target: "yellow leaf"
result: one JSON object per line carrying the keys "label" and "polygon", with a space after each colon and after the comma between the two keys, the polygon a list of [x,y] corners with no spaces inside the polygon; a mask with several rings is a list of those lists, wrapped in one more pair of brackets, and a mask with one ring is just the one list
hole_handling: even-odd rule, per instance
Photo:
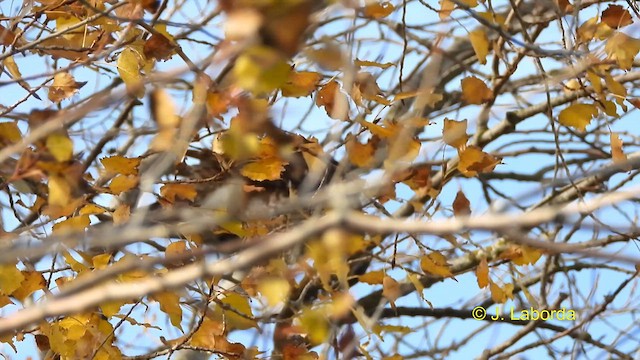
{"label": "yellow leaf", "polygon": [[394,332],[402,334],[408,334],[412,333],[412,331],[410,327],[406,326],[392,325],[388,325],[374,324],[372,327],[372,331],[378,335],[378,336],[382,336],[382,332]]}
{"label": "yellow leaf", "polygon": [[118,155],[117,155],[106,158],[100,160],[108,174],[134,175],[138,175],[138,166],[140,165],[141,159],[139,158],[128,158]]}
{"label": "yellow leaf", "polygon": [[590,122],[592,118],[598,115],[598,110],[596,106],[592,104],[574,104],[566,108],[561,111],[558,117],[558,121],[564,126],[573,127],[581,131],[585,131]]}
{"label": "yellow leaf", "polygon": [[386,69],[392,66],[396,65],[390,62],[385,63],[381,63],[372,61],[362,60],[356,59],[353,64],[359,67],[363,67],[367,66],[376,67],[384,69]]}
{"label": "yellow leaf", "polygon": [[57,133],[53,133],[47,137],[46,142],[46,146],[49,151],[58,162],[63,162],[71,160],[73,156],[73,143],[71,139],[66,135]]}
{"label": "yellow leaf", "polygon": [[483,173],[488,173],[494,170],[495,166],[500,163],[500,159],[482,151],[478,146],[468,146],[459,152],[458,170],[465,176],[470,177],[477,175],[478,172]]}
{"label": "yellow leaf", "polygon": [[373,285],[382,284],[383,282],[384,276],[385,276],[383,271],[381,270],[375,270],[377,271],[372,271],[359,276],[360,283],[361,282],[362,282]]}
{"label": "yellow leaf", "polygon": [[95,204],[91,203],[84,206],[79,210],[79,214],[82,215],[92,215],[101,214],[106,212],[106,209],[103,208]]}
{"label": "yellow leaf", "polygon": [[160,130],[171,129],[178,127],[180,123],[180,117],[176,115],[176,110],[173,98],[163,89],[157,88],[152,91],[150,98],[150,106],[152,118],[158,125]]}
{"label": "yellow leaf", "polygon": [[272,307],[276,306],[286,301],[288,298],[291,287],[289,283],[286,279],[282,278],[277,278],[272,278],[263,279],[259,284],[257,288],[260,293],[267,299],[267,304]]}
{"label": "yellow leaf", "polygon": [[219,321],[226,320],[226,327],[228,331],[236,329],[241,330],[246,330],[250,328],[258,328],[258,324],[253,318],[251,306],[247,297],[237,293],[227,293],[224,298],[220,302],[227,308],[233,309],[233,311],[222,309],[219,305],[215,308],[212,314],[212,318]]}
{"label": "yellow leaf", "polygon": [[111,259],[112,255],[108,253],[106,254],[102,254],[96,255],[92,257],[92,264],[94,269],[99,270],[103,269],[107,267]]}
{"label": "yellow leaf", "polygon": [[446,259],[440,252],[434,251],[427,255],[422,257],[420,261],[420,265],[422,270],[426,273],[444,277],[452,277],[453,275],[450,270]]}
{"label": "yellow leaf", "polygon": [[242,88],[257,94],[268,93],[284,85],[291,70],[285,59],[280,53],[275,50],[265,46],[254,46],[244,51],[238,58],[235,63],[233,71],[237,85]]}
{"label": "yellow leaf", "polygon": [[330,334],[330,324],[327,316],[322,309],[305,309],[299,317],[300,325],[305,331],[307,333],[312,346],[324,343],[328,338]]}
{"label": "yellow leaf", "polygon": [[48,204],[51,206],[64,206],[71,202],[71,189],[70,185],[63,176],[55,175],[50,175],[48,183]]}
{"label": "yellow leaf", "polygon": [[462,99],[469,104],[481,104],[493,99],[493,92],[487,86],[483,81],[474,76],[470,76],[465,78],[461,80],[462,94]]}
{"label": "yellow leaf", "polygon": [[21,271],[17,269],[16,265],[4,264],[0,264],[0,293],[7,295],[10,295],[19,288],[20,288],[21,284],[25,279],[24,275]]}
{"label": "yellow leaf", "polygon": [[506,259],[511,260],[514,264],[518,265],[522,265],[535,264],[541,256],[542,252],[535,248],[529,247],[525,245],[512,245],[500,254],[500,259]]}
{"label": "yellow leaf", "polygon": [[621,32],[617,32],[608,39],[605,45],[605,51],[610,59],[616,60],[621,68],[627,70],[631,69],[635,57],[640,50],[640,41]]}
{"label": "yellow leaf", "polygon": [[22,136],[20,130],[15,122],[0,122],[0,144],[8,144],[15,143],[21,140]]}
{"label": "yellow leaf", "polygon": [[160,190],[160,195],[172,203],[176,202],[176,198],[186,200],[193,202],[197,196],[197,190],[194,184],[165,184]]}
{"label": "yellow leaf", "polygon": [[612,132],[610,135],[611,152],[614,163],[624,163],[627,161],[627,157],[624,153],[623,148],[623,143],[622,141],[617,133]]}
{"label": "yellow leaf", "polygon": [[486,57],[489,52],[489,41],[487,36],[484,30],[480,29],[469,32],[469,39],[480,64],[486,64]]}
{"label": "yellow leaf", "polygon": [[244,166],[241,171],[242,175],[254,181],[277,180],[281,178],[281,175],[285,168],[286,163],[280,159],[275,157],[269,157],[267,158],[259,159]]}
{"label": "yellow leaf", "polygon": [[58,223],[54,224],[53,229],[53,233],[57,235],[64,234],[68,232],[75,232],[84,231],[90,224],[89,215],[80,215],[78,216],[72,217]]}
{"label": "yellow leaf", "polygon": [[215,343],[216,337],[223,335],[224,331],[224,325],[220,322],[213,320],[208,317],[205,317],[202,324],[198,329],[193,335],[189,342],[193,346],[204,348],[213,349],[215,348]]}
{"label": "yellow leaf", "polygon": [[479,263],[476,269],[476,274],[478,286],[481,288],[483,288],[489,285],[489,270],[487,261],[484,257]]}
{"label": "yellow leaf", "polygon": [[467,120],[457,121],[445,118],[444,120],[443,135],[443,141],[448,145],[452,146],[456,148],[460,148],[466,144],[468,139],[468,135],[466,134],[467,126]]}
{"label": "yellow leaf", "polygon": [[139,180],[138,176],[130,175],[129,176],[125,175],[118,175],[112,179],[109,186],[109,189],[112,194],[117,195],[125,191],[127,191],[133,188],[137,185]]}
{"label": "yellow leaf", "polygon": [[102,314],[106,317],[109,318],[119,313],[120,310],[122,306],[123,306],[128,302],[124,301],[120,300],[121,301],[111,301],[104,303],[100,304],[100,309],[102,310]]}
{"label": "yellow leaf", "polygon": [[286,82],[282,87],[282,95],[286,97],[301,97],[308,96],[315,90],[317,85],[322,78],[321,74],[314,72],[301,72],[291,71]]}
{"label": "yellow leaf", "polygon": [[14,291],[11,295],[19,300],[23,302],[30,295],[36,291],[44,289],[46,285],[45,280],[41,273],[37,271],[23,271],[24,280],[21,283],[19,288]]}
{"label": "yellow leaf", "polygon": [[139,98],[143,98],[145,92],[142,80],[141,70],[142,70],[144,61],[141,54],[139,53],[131,47],[126,47],[118,57],[117,64],[118,71],[129,92]]}
{"label": "yellow leaf", "polygon": [[161,311],[168,315],[170,320],[171,324],[176,327],[182,331],[181,320],[182,322],[182,310],[180,306],[180,297],[177,293],[169,291],[164,291],[162,292],[156,293],[151,296],[154,300],[160,303],[160,307]]}
{"label": "yellow leaf", "polygon": [[54,79],[52,84],[49,89],[48,98],[52,101],[57,103],[74,95],[85,83],[80,83],[76,82],[74,77],[67,72],[59,72],[54,75]]}
{"label": "yellow leaf", "polygon": [[383,18],[389,15],[394,11],[395,7],[389,1],[383,1],[379,3],[373,3],[364,7],[363,12],[366,17],[377,19]]}

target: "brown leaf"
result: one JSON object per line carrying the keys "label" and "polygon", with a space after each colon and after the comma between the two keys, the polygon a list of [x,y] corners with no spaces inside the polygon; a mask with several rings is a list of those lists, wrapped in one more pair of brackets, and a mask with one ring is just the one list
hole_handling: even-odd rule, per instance
{"label": "brown leaf", "polygon": [[147,59],[166,60],[170,58],[173,54],[177,46],[169,39],[162,34],[158,33],[154,33],[145,43],[143,49],[144,54]]}
{"label": "brown leaf", "polygon": [[454,200],[452,205],[454,214],[456,217],[463,216],[467,216],[471,214],[470,203],[463,192],[459,190]]}
{"label": "brown leaf", "polygon": [[488,286],[490,281],[489,276],[489,271],[488,264],[486,258],[483,258],[479,263],[476,269],[476,274],[478,286],[481,288]]}
{"label": "brown leaf", "polygon": [[606,24],[611,28],[616,29],[632,24],[633,22],[631,14],[620,5],[609,5],[607,9],[602,12],[601,17],[601,21]]}
{"label": "brown leaf", "polygon": [[327,113],[331,118],[337,119],[338,111],[342,112],[342,110],[348,107],[348,101],[346,95],[340,91],[340,84],[334,80],[331,81],[322,86],[322,88],[318,91],[316,99],[316,105],[319,107],[324,106]]}

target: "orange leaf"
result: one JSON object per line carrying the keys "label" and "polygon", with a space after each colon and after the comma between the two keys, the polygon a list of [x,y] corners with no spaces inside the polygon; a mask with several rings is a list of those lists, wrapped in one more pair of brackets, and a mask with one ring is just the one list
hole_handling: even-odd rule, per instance
{"label": "orange leaf", "polygon": [[627,157],[623,151],[623,143],[618,134],[613,132],[610,135],[611,150],[612,158],[615,163],[623,163],[627,161]]}
{"label": "orange leaf", "polygon": [[476,269],[476,274],[478,286],[481,288],[488,286],[490,281],[489,276],[489,272],[487,260],[484,257],[479,263]]}
{"label": "orange leaf", "polygon": [[349,134],[346,139],[346,144],[345,144],[349,160],[353,165],[363,168],[367,168],[373,165],[375,158],[374,157],[378,141],[377,141],[375,136],[365,144],[360,143],[357,139],[353,134]]}
{"label": "orange leaf", "polygon": [[299,97],[308,96],[315,90],[318,83],[322,77],[319,73],[313,72],[298,72],[292,71],[289,75],[286,83],[282,87],[282,95],[286,97]]}
{"label": "orange leaf", "polygon": [[316,99],[316,105],[320,107],[324,106],[326,111],[329,116],[335,119],[339,119],[338,116],[342,111],[348,110],[348,101],[346,95],[341,92],[339,83],[334,80],[332,80],[326,84],[318,91]]}
{"label": "orange leaf", "polygon": [[492,90],[490,90],[484,82],[476,77],[472,76],[471,77],[467,77],[461,80],[462,92],[462,99],[466,102],[470,104],[481,104],[490,100],[494,97]]}
{"label": "orange leaf", "polygon": [[376,19],[383,18],[389,15],[394,11],[395,7],[389,1],[383,1],[379,3],[373,3],[364,7],[363,12],[366,17],[372,18]]}

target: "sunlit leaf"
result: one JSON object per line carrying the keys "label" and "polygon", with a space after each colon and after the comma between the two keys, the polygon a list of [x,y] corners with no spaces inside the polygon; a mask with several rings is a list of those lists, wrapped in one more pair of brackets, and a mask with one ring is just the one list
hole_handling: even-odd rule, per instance
{"label": "sunlit leaf", "polygon": [[106,172],[111,174],[132,175],[137,175],[138,171],[138,166],[140,165],[141,159],[139,158],[128,158],[119,155],[115,155],[110,157],[101,159],[101,162],[105,168]]}
{"label": "sunlit leaf", "polygon": [[282,87],[282,95],[286,97],[301,97],[308,96],[315,90],[317,85],[322,78],[321,74],[314,72],[300,72],[292,71],[289,75],[287,81]]}
{"label": "sunlit leaf", "polygon": [[482,258],[484,259],[481,259],[476,269],[476,274],[478,286],[481,288],[488,286],[490,281],[489,276],[489,271],[488,264],[486,258]]}
{"label": "sunlit leaf", "polygon": [[160,303],[160,307],[161,311],[168,315],[170,320],[171,324],[176,327],[182,331],[182,325],[181,327],[182,317],[182,309],[180,305],[180,296],[174,292],[166,291],[152,294],[152,298],[156,301]]}
{"label": "sunlit leaf", "polygon": [[485,31],[481,29],[477,29],[469,33],[469,38],[477,58],[480,64],[486,64],[486,58],[489,51],[489,41]]}
{"label": "sunlit leaf", "polygon": [[450,266],[447,261],[445,257],[440,253],[435,251],[421,257],[420,264],[421,269],[426,273],[444,277],[452,277],[453,275],[449,268]]}
{"label": "sunlit leaf", "polygon": [[69,161],[73,156],[73,143],[71,139],[67,136],[63,134],[57,133],[53,133],[47,137],[46,142],[47,148],[57,161],[62,162]]}
{"label": "sunlit leaf", "polygon": [[473,76],[464,78],[461,82],[462,92],[462,99],[466,102],[470,104],[481,104],[493,99],[494,95],[492,91],[487,86],[483,81]]}
{"label": "sunlit leaf", "polygon": [[379,3],[372,3],[364,7],[363,12],[365,16],[376,19],[383,18],[389,15],[394,11],[395,7],[389,1],[383,1]]}
{"label": "sunlit leaf", "polygon": [[257,94],[266,93],[270,92],[280,87],[286,83],[289,74],[291,70],[283,56],[276,51],[267,47],[261,46],[256,46],[248,49],[236,60],[233,72],[237,85],[242,88]]}
{"label": "sunlit leaf", "polygon": [[25,278],[24,274],[19,270],[17,269],[16,265],[6,264],[0,264],[0,293],[7,295],[10,295],[20,287]]}
{"label": "sunlit leaf", "polygon": [[570,106],[562,110],[558,116],[558,120],[562,125],[567,126],[573,127],[581,131],[585,131],[590,122],[592,118],[598,115],[598,110],[596,106],[592,104],[577,104],[570,105]]}

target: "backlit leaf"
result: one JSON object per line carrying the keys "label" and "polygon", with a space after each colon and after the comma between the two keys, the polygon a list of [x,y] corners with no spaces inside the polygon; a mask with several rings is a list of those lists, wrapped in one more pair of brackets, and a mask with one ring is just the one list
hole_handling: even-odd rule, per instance
{"label": "backlit leaf", "polygon": [[614,163],[624,163],[627,161],[627,157],[624,153],[623,148],[623,143],[622,141],[617,133],[612,132],[610,135],[611,152]]}
{"label": "backlit leaf", "polygon": [[389,1],[383,1],[379,3],[372,3],[364,7],[363,12],[365,16],[376,19],[383,18],[389,15],[394,11],[395,7]]}
{"label": "backlit leaf", "polygon": [[452,206],[455,217],[462,216],[467,216],[471,214],[470,203],[464,193],[460,190],[457,194],[453,202]]}
{"label": "backlit leaf", "polygon": [[453,275],[449,269],[450,265],[448,263],[446,259],[441,253],[435,251],[421,257],[420,264],[421,269],[426,273],[444,277],[452,277]]}
{"label": "backlit leaf", "polygon": [[119,155],[115,155],[110,157],[101,159],[101,162],[105,168],[106,172],[110,174],[133,175],[137,175],[138,171],[138,166],[140,165],[141,159],[139,158],[128,158]]}
{"label": "backlit leaf", "polygon": [[264,279],[259,283],[257,288],[260,293],[267,299],[267,304],[272,307],[280,304],[286,301],[289,295],[291,287],[289,283],[286,279],[282,278],[278,278],[272,277],[273,278]]}
{"label": "backlit leaf", "polygon": [[142,70],[144,61],[141,55],[137,51],[130,47],[126,47],[122,52],[118,58],[117,65],[118,71],[129,92],[140,98],[144,95],[144,88],[142,82],[141,70]]}
{"label": "backlit leaf", "polygon": [[17,269],[16,265],[6,264],[0,264],[0,293],[7,295],[10,295],[19,288],[20,288],[21,284],[25,279],[24,275],[21,271]]}
{"label": "backlit leaf", "polygon": [[154,300],[160,303],[160,307],[161,311],[168,315],[170,320],[171,324],[181,330],[182,330],[181,322],[182,320],[182,309],[180,306],[180,296],[174,292],[166,291],[156,293],[151,296]]}
{"label": "backlit leaf", "polygon": [[197,196],[197,192],[196,188],[194,184],[165,184],[160,190],[160,195],[169,201],[173,203],[178,199],[187,200],[193,202]]}
{"label": "backlit leaf", "polygon": [[489,51],[489,41],[485,31],[481,29],[477,29],[469,33],[469,39],[480,64],[486,64],[486,58]]}
{"label": "backlit leaf", "polygon": [[581,131],[585,131],[590,122],[592,118],[598,115],[598,110],[596,106],[592,104],[573,104],[566,108],[561,111],[558,117],[558,121],[563,125],[573,127]]}
{"label": "backlit leaf", "polygon": [[289,74],[291,70],[284,57],[275,50],[262,46],[256,46],[248,49],[236,60],[233,72],[237,85],[242,88],[257,94],[268,93],[280,87],[286,83]]}
{"label": "backlit leaf", "polygon": [[67,136],[63,134],[57,133],[53,133],[47,137],[46,142],[47,148],[57,161],[62,162],[69,161],[73,156],[73,143],[71,139]]}
{"label": "backlit leaf", "polygon": [[76,82],[74,77],[67,72],[59,72],[54,75],[54,81],[50,87],[48,96],[51,101],[55,102],[59,102],[72,96],[83,86],[87,83],[80,83]]}

